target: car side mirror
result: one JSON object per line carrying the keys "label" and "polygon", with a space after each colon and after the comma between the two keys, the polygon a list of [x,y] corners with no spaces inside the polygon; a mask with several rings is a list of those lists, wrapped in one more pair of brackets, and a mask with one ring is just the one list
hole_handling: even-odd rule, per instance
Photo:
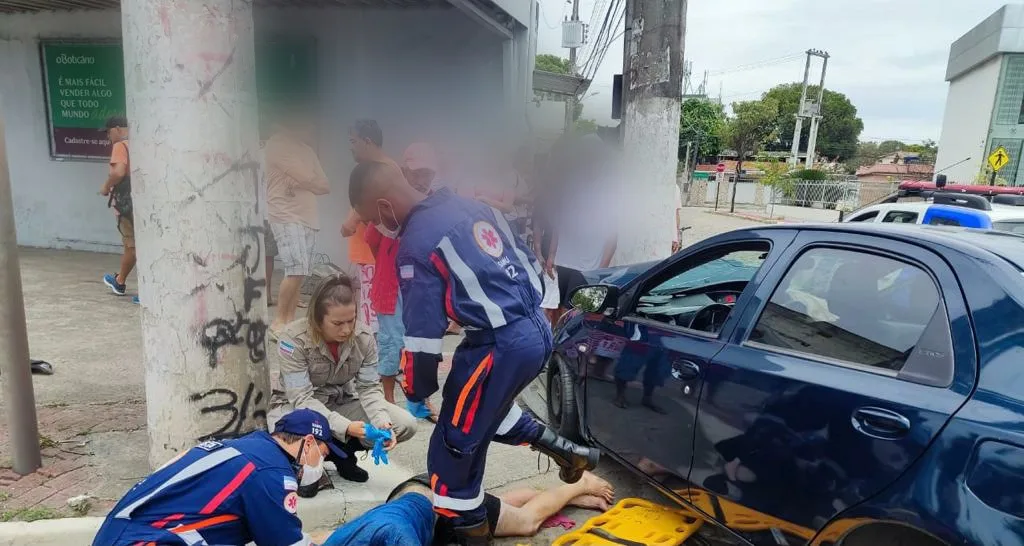
{"label": "car side mirror", "polygon": [[573,308],[589,313],[599,313],[611,308],[616,304],[618,297],[618,288],[608,285],[588,285],[577,288],[570,293],[570,301]]}

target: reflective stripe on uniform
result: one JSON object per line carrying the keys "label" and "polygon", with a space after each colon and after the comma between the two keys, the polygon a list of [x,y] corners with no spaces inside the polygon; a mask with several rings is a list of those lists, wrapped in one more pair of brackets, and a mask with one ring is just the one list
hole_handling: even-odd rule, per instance
{"label": "reflective stripe on uniform", "polygon": [[487,317],[492,329],[496,329],[507,324],[503,311],[495,302],[488,297],[482,288],[476,275],[462,259],[458,254],[450,239],[446,236],[440,242],[438,246],[451,269],[451,273],[457,278],[466,291],[469,298],[482,307]]}
{"label": "reflective stripe on uniform", "polygon": [[513,249],[515,254],[527,273],[530,282],[538,294],[542,296],[544,292],[535,264],[531,263],[528,257],[519,247],[515,236],[512,231],[510,226],[499,210],[491,208],[494,212],[499,227],[511,243]]}
{"label": "reflective stripe on uniform", "polygon": [[523,414],[522,409],[514,402],[509,411],[500,424],[496,432],[497,435],[504,435],[511,431]]}
{"label": "reflective stripe on uniform", "polygon": [[167,480],[154,490],[126,507],[114,516],[120,519],[130,519],[132,512],[139,507],[167,488],[214,468],[227,461],[239,456],[240,452],[233,448],[223,448],[201,458],[191,464]]}
{"label": "reflective stripe on uniform", "polygon": [[470,511],[482,505],[484,498],[484,493],[482,489],[474,499],[458,499],[434,493],[434,506],[438,508],[447,509],[461,512]]}
{"label": "reflective stripe on uniform", "polygon": [[410,337],[406,336],[404,340],[405,349],[411,352],[418,352],[438,355],[442,355],[443,343],[443,339],[437,338],[437,339],[417,337]]}

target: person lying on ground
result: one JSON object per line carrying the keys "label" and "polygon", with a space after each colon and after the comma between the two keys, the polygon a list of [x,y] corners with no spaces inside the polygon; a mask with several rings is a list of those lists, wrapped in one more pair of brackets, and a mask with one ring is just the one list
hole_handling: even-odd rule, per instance
{"label": "person lying on ground", "polygon": [[[446,546],[457,540],[450,519],[437,517],[432,510],[433,495],[427,475],[423,474],[402,483],[392,491],[386,504],[377,507],[339,528],[324,542],[323,546]],[[575,483],[562,485],[542,491],[530,488],[517,489],[497,496],[484,493],[484,504],[494,537],[532,537],[538,533],[543,522],[569,505],[599,511],[608,511],[614,499],[614,490],[608,482],[587,471],[581,480]]]}

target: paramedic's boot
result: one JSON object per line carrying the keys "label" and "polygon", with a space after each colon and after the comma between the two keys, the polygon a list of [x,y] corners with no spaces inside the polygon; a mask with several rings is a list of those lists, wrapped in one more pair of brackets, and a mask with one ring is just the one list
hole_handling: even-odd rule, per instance
{"label": "paramedic's boot", "polygon": [[360,483],[368,482],[369,477],[368,472],[357,465],[357,453],[367,450],[357,439],[354,438],[341,445],[342,450],[348,455],[344,458],[339,457],[332,452],[327,456],[326,461],[333,463],[336,467],[340,476],[345,480]]}
{"label": "paramedic's boot", "polygon": [[600,450],[581,446],[557,434],[549,428],[544,428],[541,437],[531,445],[532,448],[550,457],[560,467],[559,478],[566,483],[576,483],[581,479],[584,471],[595,469],[600,459]]}
{"label": "paramedic's boot", "polygon": [[454,531],[456,536],[457,543],[461,546],[487,546],[492,545],[490,523],[486,519],[482,522],[473,526],[459,527],[455,527]]}

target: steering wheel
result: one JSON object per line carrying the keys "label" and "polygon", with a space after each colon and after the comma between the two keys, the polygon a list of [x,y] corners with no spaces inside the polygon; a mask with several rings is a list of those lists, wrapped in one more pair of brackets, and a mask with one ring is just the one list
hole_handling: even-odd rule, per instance
{"label": "steering wheel", "polygon": [[697,311],[693,316],[688,327],[689,329],[708,333],[717,334],[724,324],[729,314],[732,310],[732,306],[724,304],[715,303],[706,306]]}

